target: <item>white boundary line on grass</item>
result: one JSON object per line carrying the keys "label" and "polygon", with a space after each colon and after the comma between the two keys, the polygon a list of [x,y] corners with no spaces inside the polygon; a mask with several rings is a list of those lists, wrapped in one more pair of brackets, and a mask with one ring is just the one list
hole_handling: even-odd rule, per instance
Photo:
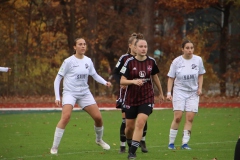
{"label": "white boundary line on grass", "polygon": [[[7,160],[20,159],[37,158],[42,157],[42,158],[46,157],[50,157],[60,155],[71,155],[76,154],[96,152],[96,153],[98,152],[102,152],[104,151],[96,150],[94,151],[92,150],[88,151],[74,152],[72,152],[59,154],[55,155],[50,155],[52,154],[48,153],[44,155],[42,154],[43,155],[27,156],[20,157],[8,158],[2,158],[2,159],[0,158],[2,160]],[[210,142],[200,143],[190,144],[191,146],[198,145],[214,144],[231,143],[236,143],[236,141],[223,141],[219,142]],[[167,145],[164,145],[160,146],[151,146],[149,147],[148,145],[148,148],[157,148],[157,147],[162,148],[164,148],[162,147],[167,148]],[[171,151],[173,150],[165,149],[160,149],[162,150],[158,150],[158,152],[162,152]],[[232,147],[232,149],[230,148],[225,148],[227,149],[222,149],[218,151],[234,150]],[[196,149],[199,151],[209,151],[209,149]],[[113,151],[118,151],[118,149],[114,149]],[[175,151],[181,151],[179,150],[181,149],[177,150]],[[110,151],[112,151],[111,149]],[[106,152],[108,152],[107,150]]]}
{"label": "white boundary line on grass", "polygon": [[[53,111],[62,110],[62,108],[58,107],[60,108],[0,108],[0,111]],[[105,111],[110,110],[119,110],[121,109],[117,109],[112,107],[99,107],[100,110],[107,110]],[[154,108],[154,110],[158,110],[169,109],[171,108]],[[73,108],[74,111],[81,110],[83,109],[80,108]]]}

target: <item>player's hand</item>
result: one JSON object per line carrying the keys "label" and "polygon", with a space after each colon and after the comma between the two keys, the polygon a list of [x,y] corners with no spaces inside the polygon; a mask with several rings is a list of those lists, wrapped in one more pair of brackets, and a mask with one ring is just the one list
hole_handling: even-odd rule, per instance
{"label": "player's hand", "polygon": [[124,89],[128,86],[125,85],[120,85],[120,88]]}
{"label": "player's hand", "polygon": [[11,71],[11,68],[8,68],[8,72]]}
{"label": "player's hand", "polygon": [[167,100],[172,101],[172,95],[167,95]]}
{"label": "player's hand", "polygon": [[59,107],[60,107],[60,100],[55,100],[55,104]]}
{"label": "player's hand", "polygon": [[164,102],[165,98],[163,95],[159,95],[159,102],[162,103]]}
{"label": "player's hand", "polygon": [[202,94],[202,90],[200,89],[199,88],[197,92],[198,96],[201,96]]}
{"label": "player's hand", "polygon": [[106,85],[107,87],[111,87],[112,86],[111,82],[107,82]]}
{"label": "player's hand", "polygon": [[137,85],[138,86],[142,86],[143,84],[143,80],[141,79],[135,79],[137,80],[133,80],[133,84]]}

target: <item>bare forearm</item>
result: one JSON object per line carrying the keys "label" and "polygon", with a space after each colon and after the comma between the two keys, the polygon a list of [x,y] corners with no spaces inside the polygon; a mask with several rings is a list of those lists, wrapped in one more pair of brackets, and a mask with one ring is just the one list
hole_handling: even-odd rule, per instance
{"label": "bare forearm", "polygon": [[157,75],[153,75],[152,78],[153,76],[153,80],[155,84],[158,89],[158,90],[162,96],[163,94],[161,83]]}

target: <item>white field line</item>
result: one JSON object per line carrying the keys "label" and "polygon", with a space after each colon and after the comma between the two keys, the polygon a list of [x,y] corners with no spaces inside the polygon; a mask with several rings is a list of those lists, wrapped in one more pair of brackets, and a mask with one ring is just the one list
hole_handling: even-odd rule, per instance
{"label": "white field line", "polygon": [[[27,156],[20,157],[8,158],[4,158],[0,159],[1,160],[5,160],[22,159],[38,158],[40,157],[44,158],[45,157],[51,157],[55,155],[47,154],[43,155]],[[219,142],[206,142],[202,143],[188,144],[191,146],[197,145],[216,144],[222,144],[231,143],[235,144],[237,142],[235,141],[223,141]],[[93,153],[102,152],[104,151],[96,151],[91,150],[87,151],[73,152],[56,154],[59,155],[71,155],[76,154],[89,153]],[[148,148],[167,148],[167,145],[162,145],[160,146],[148,146]],[[201,151],[202,152],[206,151],[215,150],[215,148],[211,149],[197,149],[197,151]],[[221,149],[217,151],[232,151],[235,149],[231,148],[227,148],[225,149]],[[162,152],[171,151],[168,149],[162,149],[158,150],[158,152]],[[113,150],[109,150],[112,151],[116,152],[120,149],[115,149]],[[182,151],[180,150],[175,150],[178,151]],[[106,151],[104,152],[109,152],[110,151]]]}
{"label": "white field line", "polygon": [[[62,108],[0,108],[0,111],[53,111],[62,110]],[[99,107],[100,110],[107,110],[105,111],[110,110],[119,110],[121,109],[117,109],[114,107],[109,107],[103,108],[105,107]],[[168,109],[170,108],[154,108],[154,110],[159,110]],[[73,110],[83,110],[80,108],[73,108]]]}

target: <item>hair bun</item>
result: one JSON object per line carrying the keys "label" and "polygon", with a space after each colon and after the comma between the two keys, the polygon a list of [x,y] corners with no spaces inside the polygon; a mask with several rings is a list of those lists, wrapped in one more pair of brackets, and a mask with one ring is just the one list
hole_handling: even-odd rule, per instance
{"label": "hair bun", "polygon": [[144,39],[143,34],[139,33],[138,33],[136,37],[138,39]]}
{"label": "hair bun", "polygon": [[136,37],[137,35],[137,33],[133,33],[132,32],[131,37]]}

